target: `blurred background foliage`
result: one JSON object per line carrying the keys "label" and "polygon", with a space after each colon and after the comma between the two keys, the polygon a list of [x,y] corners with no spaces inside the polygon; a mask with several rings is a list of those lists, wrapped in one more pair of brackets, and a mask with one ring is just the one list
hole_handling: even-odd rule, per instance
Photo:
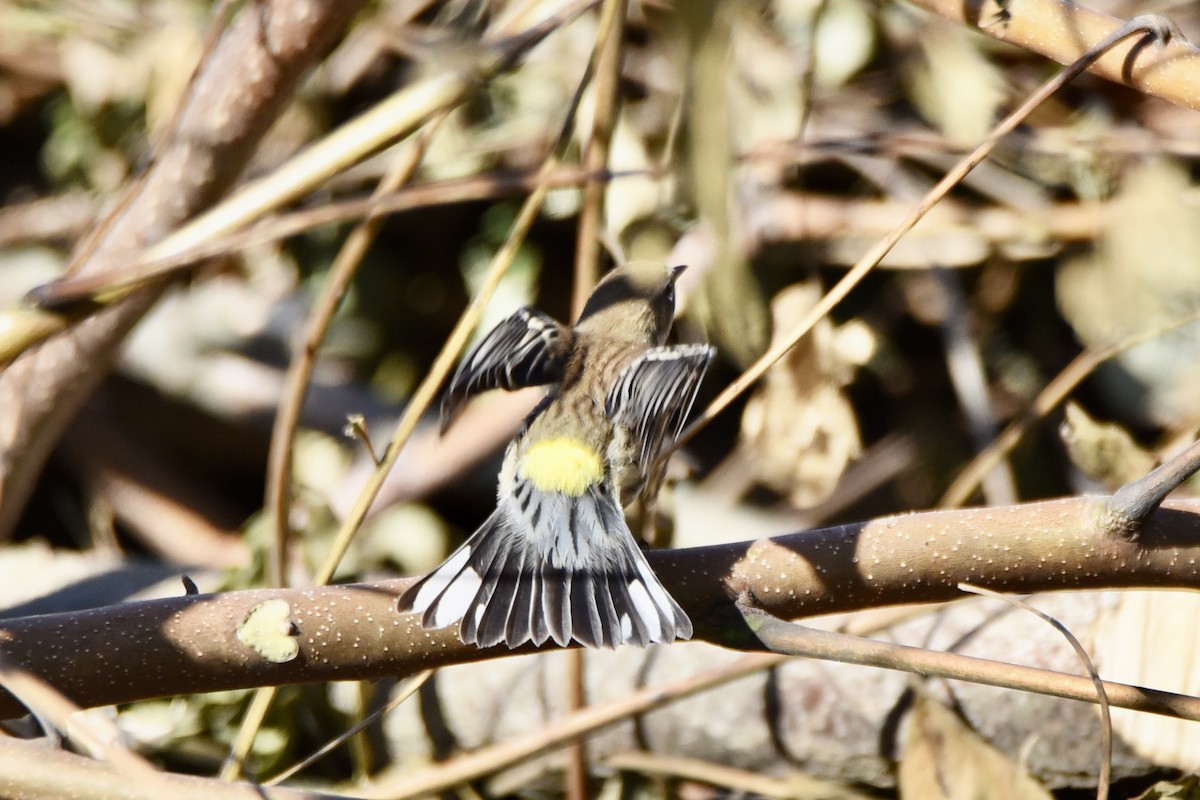
{"label": "blurred background foliage", "polygon": [[[957,472],[1076,355],[1170,323],[1200,308],[1200,115],[1086,75],[1059,94],[907,237],[842,306],[688,448],[663,505],[675,517],[676,544],[702,544],[934,506]],[[720,353],[701,400],[710,398],[802,314],[998,117],[1057,69],[1040,57],[992,41],[892,0],[745,0],[709,6],[631,4],[606,204],[605,237],[628,256],[689,263],[679,338],[714,341]],[[112,602],[161,578],[152,565],[183,563],[215,587],[259,585],[266,534],[261,508],[270,424],[301,326],[349,225],[337,225],[211,260],[159,303],[128,341],[117,370],[75,423],[47,467],[6,558],[15,577],[38,564],[44,579],[0,581],[5,606],[32,602],[54,585],[125,562],[148,568],[93,596],[46,599],[45,610]],[[213,7],[193,0],[46,0],[0,4],[0,301],[9,303],[60,273],[72,248],[126,183],[141,173],[200,54]],[[347,413],[364,414],[377,448],[445,339],[514,218],[519,196],[498,183],[482,200],[432,205],[392,216],[363,264],[322,351],[297,447],[295,527],[304,533],[295,578],[310,574],[371,464],[362,444],[341,435]],[[974,499],[996,505],[1107,488],[1151,466],[1200,427],[1200,325],[1173,330],[1107,363],[1072,396],[1075,405],[1041,420]],[[420,0],[377,0],[305,84],[257,152],[247,176],[264,175],[300,148],[411,79],[472,48],[475,28],[492,18],[545,14],[552,2],[431,4]],[[421,183],[536,171],[556,136],[597,34],[591,12],[559,31],[445,120],[418,175]],[[418,463],[402,463],[396,491],[377,506],[338,575],[345,579],[426,570],[491,510],[500,435],[479,433],[470,466],[425,487],[420,474],[440,469],[432,420]],[[480,329],[526,303],[568,319],[579,191],[555,190]],[[176,767],[209,771],[223,757],[241,701],[226,694],[142,704],[121,712],[128,731]],[[275,733],[259,739],[261,767],[268,768],[328,736],[329,719],[353,717],[367,701],[356,692],[293,689],[274,709]],[[303,205],[368,194],[389,164],[389,150],[333,179]],[[1196,4],[1157,3],[1188,32],[1200,30]],[[575,160],[591,126],[586,96],[570,149]],[[1111,1],[1104,10],[1126,17],[1149,10],[1146,3]],[[521,416],[505,407],[494,424],[511,431]],[[327,777],[345,776],[347,760],[324,763]]]}

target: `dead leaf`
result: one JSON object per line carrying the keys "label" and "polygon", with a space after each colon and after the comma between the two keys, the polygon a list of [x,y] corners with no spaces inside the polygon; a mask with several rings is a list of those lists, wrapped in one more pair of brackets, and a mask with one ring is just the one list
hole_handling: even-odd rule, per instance
{"label": "dead leaf", "polygon": [[918,800],[1050,800],[1052,796],[1026,773],[1020,766],[966,725],[946,707],[923,695],[917,702],[909,726],[907,743],[899,770],[900,797]]}
{"label": "dead leaf", "polygon": [[[768,374],[760,391],[748,403],[742,419],[743,441],[759,481],[786,496],[796,507],[809,508],[825,500],[833,491],[847,464],[862,452],[855,411],[841,390],[852,378],[855,367],[867,360],[874,347],[873,338],[863,324],[849,323],[836,330],[828,319],[821,320]],[[784,335],[821,297],[818,283],[795,284],[779,293],[772,305],[776,335]]]}
{"label": "dead leaf", "polygon": [[939,20],[931,19],[916,33],[922,56],[908,60],[906,72],[909,93],[921,114],[943,130],[949,139],[963,145],[973,145],[982,140],[995,122],[997,110],[1008,94],[1000,68],[980,50],[981,36]]}
{"label": "dead leaf", "polygon": [[[1068,262],[1057,272],[1057,299],[1064,316],[1085,345],[1103,346],[1176,319],[1200,302],[1200,210],[1186,198],[1192,182],[1186,170],[1176,163],[1163,160],[1144,164],[1128,172],[1121,193],[1113,200],[1113,221],[1105,226],[1094,253]],[[1108,373],[1108,400],[1124,414],[1133,414],[1146,421],[1180,430],[1194,425],[1199,417],[1195,401],[1200,383],[1200,324],[1193,323],[1125,352],[1116,359],[1137,383]]]}
{"label": "dead leaf", "polygon": [[1149,472],[1156,464],[1156,458],[1137,444],[1125,429],[1113,423],[1102,423],[1092,418],[1077,403],[1069,402],[1065,410],[1065,420],[1060,429],[1060,434],[1071,460],[1085,475],[1112,490]]}
{"label": "dead leaf", "polygon": [[1194,775],[1190,775],[1178,780],[1172,781],[1164,781],[1157,783],[1134,800],[1200,800],[1200,778]]}
{"label": "dead leaf", "polygon": [[[868,63],[876,48],[876,30],[875,9],[863,0],[827,0],[823,3],[818,0],[777,0],[774,7],[775,26],[787,39],[793,50],[803,52],[802,48],[812,47],[816,49],[813,66],[815,83],[821,87],[834,88],[842,86]],[[819,9],[820,19],[814,18]]]}

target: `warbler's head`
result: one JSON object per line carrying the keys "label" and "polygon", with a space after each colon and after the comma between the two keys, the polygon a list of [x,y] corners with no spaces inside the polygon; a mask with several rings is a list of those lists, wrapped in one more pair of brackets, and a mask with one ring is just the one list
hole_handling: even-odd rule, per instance
{"label": "warbler's head", "polygon": [[675,304],[675,283],[685,266],[667,267],[657,262],[635,261],[611,271],[600,281],[588,299],[576,325],[582,332],[596,332],[634,341],[650,341],[660,346],[665,340],[673,321]]}

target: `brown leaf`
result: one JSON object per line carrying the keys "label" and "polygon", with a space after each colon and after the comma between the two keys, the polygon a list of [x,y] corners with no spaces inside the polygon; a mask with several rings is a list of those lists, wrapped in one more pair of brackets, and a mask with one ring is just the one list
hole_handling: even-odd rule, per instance
{"label": "brown leaf", "polygon": [[1125,429],[1113,423],[1102,423],[1092,418],[1076,403],[1067,403],[1065,417],[1060,433],[1072,462],[1087,476],[1112,490],[1143,475],[1155,466],[1156,458],[1140,447]]}
{"label": "brown leaf", "polygon": [[[866,351],[847,355],[845,343],[862,338],[863,328],[850,323],[838,330],[826,319],[819,322],[766,377],[762,388],[748,403],[742,421],[743,440],[750,453],[755,474],[760,482],[787,496],[796,507],[809,508],[823,501],[832,493],[847,464],[861,453],[861,442],[853,408],[840,388],[850,381],[855,365],[867,357],[874,342],[865,342]],[[820,297],[820,286],[814,282],[792,286],[779,293],[772,306],[777,335],[784,335]]]}
{"label": "brown leaf", "polygon": [[900,764],[899,785],[901,797],[916,800],[1050,800],[1051,795],[1027,774],[1024,769],[968,727],[946,707],[928,697],[920,697],[912,715],[905,752]]}

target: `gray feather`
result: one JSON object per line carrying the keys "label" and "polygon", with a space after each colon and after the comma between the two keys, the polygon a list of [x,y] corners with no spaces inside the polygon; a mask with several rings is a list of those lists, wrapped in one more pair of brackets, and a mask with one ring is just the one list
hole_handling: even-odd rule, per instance
{"label": "gray feather", "polygon": [[708,345],[680,345],[671,347],[652,348],[635,359],[624,369],[606,398],[606,410],[615,422],[629,432],[633,441],[641,474],[645,476],[667,440],[677,439],[693,403],[705,372],[716,350]]}
{"label": "gray feather", "polygon": [[559,382],[570,347],[572,332],[544,313],[530,307],[523,307],[501,322],[481,340],[459,364],[444,395],[441,410],[441,431],[445,431],[464,402],[473,394],[499,388],[510,390]]}

